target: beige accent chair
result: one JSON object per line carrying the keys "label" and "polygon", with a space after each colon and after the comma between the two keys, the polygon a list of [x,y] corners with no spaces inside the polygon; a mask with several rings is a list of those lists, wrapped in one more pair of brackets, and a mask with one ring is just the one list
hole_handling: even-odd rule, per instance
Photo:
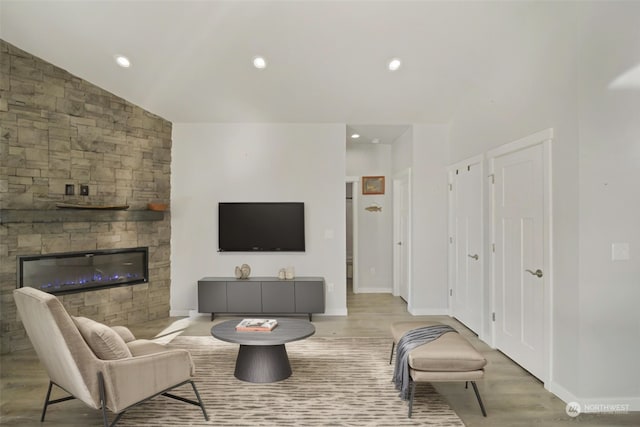
{"label": "beige accent chair", "polygon": [[[169,349],[165,346],[148,340],[136,340],[131,332],[125,327],[110,327],[86,318],[69,316],[62,303],[54,296],[31,287],[25,287],[14,290],[14,297],[21,320],[40,360],[51,378],[40,421],[44,421],[48,405],[76,398],[92,408],[101,410],[105,427],[109,426],[107,409],[117,415],[110,426],[115,425],[126,410],[151,398],[162,395],[200,407],[205,419],[209,419],[193,379],[195,368],[189,351],[180,349]],[[198,401],[188,399],[168,393],[172,389],[190,383]],[[54,401],[49,398],[54,384],[71,395]]]}

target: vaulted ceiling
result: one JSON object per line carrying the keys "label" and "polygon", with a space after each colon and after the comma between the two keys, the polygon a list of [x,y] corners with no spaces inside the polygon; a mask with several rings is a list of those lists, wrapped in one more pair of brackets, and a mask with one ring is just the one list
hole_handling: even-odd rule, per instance
{"label": "vaulted ceiling", "polygon": [[[174,122],[335,122],[353,125],[404,125],[412,123],[445,123],[451,120],[468,95],[488,81],[495,81],[511,71],[511,63],[541,59],[556,47],[578,42],[570,28],[576,25],[578,2],[390,1],[64,1],[24,1],[2,0],[0,7],[0,36],[6,41]],[[116,54],[127,55],[133,64],[128,70],[117,66],[113,58]],[[257,54],[266,57],[267,67],[261,71],[252,66],[252,60]],[[394,57],[402,59],[402,67],[393,73],[387,69],[387,62]]]}

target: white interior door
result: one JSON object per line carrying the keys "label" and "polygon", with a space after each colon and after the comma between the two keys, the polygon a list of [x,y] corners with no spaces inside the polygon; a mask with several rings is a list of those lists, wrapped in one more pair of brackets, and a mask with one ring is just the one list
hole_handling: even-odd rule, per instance
{"label": "white interior door", "polygon": [[477,159],[450,169],[450,242],[451,246],[450,257],[450,304],[452,315],[479,335],[482,324],[483,287],[482,216],[482,172],[481,159]]}
{"label": "white interior door", "polygon": [[411,234],[410,183],[410,169],[399,174],[394,177],[394,191],[393,195],[394,201],[394,294],[398,295],[409,303],[410,279]]}
{"label": "white interior door", "polygon": [[547,370],[545,327],[545,294],[548,290],[545,248],[546,244],[545,221],[546,180],[545,175],[545,150],[543,142],[535,145],[499,155],[493,159],[494,184],[493,188],[495,248],[494,265],[495,307],[495,343],[498,348],[534,375],[544,380]]}

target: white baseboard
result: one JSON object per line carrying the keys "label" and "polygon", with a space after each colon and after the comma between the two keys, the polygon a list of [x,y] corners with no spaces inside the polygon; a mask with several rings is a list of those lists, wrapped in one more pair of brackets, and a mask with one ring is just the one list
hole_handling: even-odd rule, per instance
{"label": "white baseboard", "polygon": [[327,310],[326,309],[324,313],[313,314],[313,317],[334,316],[347,316],[348,314],[347,310],[348,309],[345,308],[341,309],[337,309]]}
{"label": "white baseboard", "polygon": [[364,293],[385,293],[392,294],[393,289],[391,288],[366,288],[360,287],[359,286],[357,294]]}
{"label": "white baseboard", "polygon": [[[197,317],[210,316],[212,313],[201,313],[196,310],[191,310],[185,309],[183,310],[170,310],[169,317],[190,317],[192,318]],[[328,310],[323,313],[313,314],[313,317],[328,316],[347,316],[347,309],[340,309]],[[304,314],[303,312],[298,314]]]}
{"label": "white baseboard", "polygon": [[193,318],[198,317],[210,317],[211,313],[201,313],[196,310],[189,310],[189,317]]}
{"label": "white baseboard", "polygon": [[171,317],[191,317],[190,313],[194,310],[184,309],[182,310],[170,310],[169,315]]}
{"label": "white baseboard", "polygon": [[544,384],[545,389],[546,389],[555,395],[559,398],[566,403],[571,402],[575,402],[579,399],[570,392],[560,385],[552,381]]}
{"label": "white baseboard", "polygon": [[424,309],[409,307],[408,309],[409,313],[415,316],[438,315],[442,315],[449,316],[449,309],[447,308],[435,309]]}

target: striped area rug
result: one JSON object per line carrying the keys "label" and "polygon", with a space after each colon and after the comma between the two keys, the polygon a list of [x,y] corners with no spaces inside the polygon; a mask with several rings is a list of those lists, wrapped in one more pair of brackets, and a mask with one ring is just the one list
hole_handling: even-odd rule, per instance
{"label": "striped area rug", "polygon": [[[389,363],[390,340],[381,338],[329,338],[313,337],[286,345],[293,373],[287,380],[268,384],[254,384],[237,380],[233,375],[238,346],[208,337],[177,336],[170,345],[179,348],[189,349],[196,364],[196,383],[211,420],[205,421],[199,408],[160,396],[127,412],[117,425],[123,426],[316,426],[464,426],[463,422],[436,391],[428,383],[417,386],[412,418],[407,418],[407,402],[400,400],[391,380],[393,368]],[[189,385],[175,390],[175,394],[191,398],[193,394]]]}

